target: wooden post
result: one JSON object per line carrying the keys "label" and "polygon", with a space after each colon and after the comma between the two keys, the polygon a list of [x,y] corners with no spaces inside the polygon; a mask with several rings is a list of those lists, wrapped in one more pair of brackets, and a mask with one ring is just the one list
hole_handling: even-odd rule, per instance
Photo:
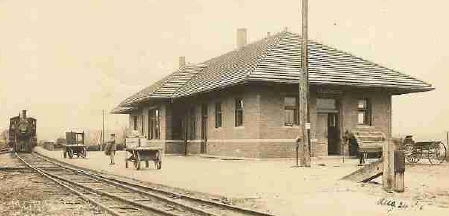
{"label": "wooden post", "polygon": [[405,163],[405,156],[403,151],[401,150],[395,150],[394,153],[394,191],[399,192],[404,192],[405,187],[404,183]]}
{"label": "wooden post", "polygon": [[300,105],[299,112],[301,128],[300,127],[302,137],[301,138],[301,150],[300,165],[304,167],[311,167],[311,162],[309,148],[309,136],[308,129],[310,129],[310,124],[308,118],[308,55],[308,38],[307,29],[308,15],[308,0],[302,0],[302,27],[301,64],[301,74],[299,84],[299,95]]}
{"label": "wooden post", "polygon": [[383,164],[384,162],[383,170],[383,174],[382,178],[383,182],[383,188],[388,192],[389,192],[393,191],[394,177],[394,146],[391,137],[388,137],[386,142],[384,142],[383,150],[382,155],[383,153]]}
{"label": "wooden post", "polygon": [[[449,148],[449,131],[446,131],[446,148]],[[448,161],[449,163],[449,154],[446,153],[446,161]]]}

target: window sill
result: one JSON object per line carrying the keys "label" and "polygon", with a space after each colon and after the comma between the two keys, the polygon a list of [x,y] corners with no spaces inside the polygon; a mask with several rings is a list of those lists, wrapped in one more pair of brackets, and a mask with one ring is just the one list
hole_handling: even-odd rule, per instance
{"label": "window sill", "polygon": [[150,139],[147,141],[152,142],[158,142],[162,140],[160,139]]}
{"label": "window sill", "polygon": [[245,129],[245,127],[243,126],[235,126],[234,129]]}
{"label": "window sill", "polygon": [[372,124],[361,124],[359,123],[356,125],[361,126],[372,126]]}
{"label": "window sill", "polygon": [[290,126],[286,125],[283,125],[282,128],[293,128],[298,129],[301,127],[298,125],[294,125]]}

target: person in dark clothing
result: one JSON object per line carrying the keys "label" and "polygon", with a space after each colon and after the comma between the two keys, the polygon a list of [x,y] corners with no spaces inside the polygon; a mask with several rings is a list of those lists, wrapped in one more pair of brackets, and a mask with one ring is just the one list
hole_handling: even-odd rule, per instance
{"label": "person in dark clothing", "polygon": [[110,148],[109,146],[110,155],[109,153],[110,159],[110,165],[114,165],[115,163],[114,159],[115,157],[115,153],[117,149],[116,147],[115,134],[111,134],[110,140],[109,142]]}

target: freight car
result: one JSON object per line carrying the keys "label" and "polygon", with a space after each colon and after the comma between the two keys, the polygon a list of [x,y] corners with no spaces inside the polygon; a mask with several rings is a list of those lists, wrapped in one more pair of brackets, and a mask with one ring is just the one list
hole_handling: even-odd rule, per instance
{"label": "freight car", "polygon": [[26,116],[26,110],[23,110],[22,113],[17,116],[10,118],[9,135],[9,146],[16,152],[26,152],[31,153],[33,149],[37,144],[36,129],[36,119]]}

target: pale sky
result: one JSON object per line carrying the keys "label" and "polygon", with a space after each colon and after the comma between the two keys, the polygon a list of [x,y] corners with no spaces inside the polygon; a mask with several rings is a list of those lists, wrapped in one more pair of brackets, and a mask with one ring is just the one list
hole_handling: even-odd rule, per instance
{"label": "pale sky", "polygon": [[[30,115],[38,119],[38,139],[54,139],[70,128],[101,128],[101,109],[109,111],[126,97],[147,86],[176,69],[178,56],[185,55],[188,62],[198,63],[226,52],[235,48],[235,33],[237,28],[247,27],[249,42],[263,38],[267,32],[279,32],[285,27],[294,32],[300,33],[300,0],[176,0],[115,0],[0,0],[0,129],[8,127],[9,118],[17,114],[23,109],[28,109]],[[309,0],[309,20],[310,38],[429,82],[435,87],[435,91],[394,97],[393,112],[393,131],[396,135],[415,134],[420,138],[442,139],[449,128],[449,53],[449,31],[447,27],[449,2],[444,0],[422,1],[398,0],[373,0],[369,1],[351,0],[340,1],[330,0]],[[106,128],[113,129],[127,124],[127,115],[106,115]]]}

